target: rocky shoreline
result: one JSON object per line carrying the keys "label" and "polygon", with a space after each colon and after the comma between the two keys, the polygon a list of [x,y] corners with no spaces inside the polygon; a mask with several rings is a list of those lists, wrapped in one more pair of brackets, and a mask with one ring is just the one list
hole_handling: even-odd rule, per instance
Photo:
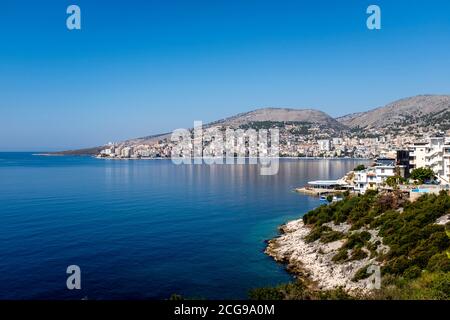
{"label": "rocky shoreline", "polygon": [[[340,263],[332,261],[333,257],[338,251],[346,240],[339,240],[328,243],[323,243],[319,240],[309,243],[304,238],[310,233],[311,228],[303,223],[303,219],[291,221],[280,227],[281,236],[268,241],[265,253],[272,257],[278,262],[287,264],[287,270],[298,277],[309,280],[310,286],[315,289],[324,290],[329,290],[341,287],[350,294],[364,294],[370,292],[373,288],[372,277],[354,282],[353,279],[358,270],[368,265],[376,264],[375,258],[370,258],[370,255],[364,259],[358,260],[347,261]],[[328,226],[336,231],[348,233],[351,226],[347,224],[335,225],[331,222]],[[365,230],[371,233],[372,237],[371,241],[376,241],[380,240],[377,231],[373,230]],[[383,253],[388,249],[386,246],[380,246],[378,250]]]}

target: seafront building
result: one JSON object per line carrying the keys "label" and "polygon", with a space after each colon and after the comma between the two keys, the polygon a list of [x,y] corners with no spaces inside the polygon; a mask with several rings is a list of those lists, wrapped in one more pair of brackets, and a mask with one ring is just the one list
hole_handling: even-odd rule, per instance
{"label": "seafront building", "polygon": [[331,150],[331,143],[329,139],[322,139],[317,141],[319,146],[319,151],[322,151],[327,152]]}
{"label": "seafront building", "polygon": [[[395,157],[390,158],[386,157],[376,159],[374,165],[364,169],[351,172],[352,179],[349,179],[349,186],[352,186],[355,192],[363,194],[369,190],[378,190],[381,188],[389,189],[386,182],[389,177],[394,177],[399,176],[404,178],[408,178],[411,171],[417,168],[430,168],[435,172],[439,186],[430,186],[424,189],[416,188],[414,192],[418,195],[425,190],[428,192],[438,192],[443,189],[448,189],[450,178],[450,137],[431,137],[424,141],[413,142],[407,150],[397,150]],[[319,190],[324,187],[313,181],[309,183],[309,188]],[[332,189],[333,185],[328,182],[328,189]],[[389,150],[386,154],[393,154],[393,150]]]}
{"label": "seafront building", "polygon": [[363,170],[357,171],[354,172],[354,178],[353,182],[355,191],[364,194],[368,190],[376,190],[385,185],[386,181],[388,177],[392,177],[396,175],[396,159],[381,158],[383,159],[377,159],[375,166],[367,168]]}
{"label": "seafront building", "polygon": [[427,141],[417,142],[412,145],[410,149],[410,165],[412,169],[423,167],[429,168],[433,170],[441,184],[450,184],[450,137],[431,137]]}
{"label": "seafront building", "polygon": [[[363,137],[349,133],[337,134],[333,131],[322,130],[318,127],[312,126],[307,130],[303,131],[292,125],[286,124],[287,130],[281,130],[279,139],[280,143],[279,156],[284,157],[314,157],[327,158],[340,157],[373,159],[380,158],[396,159],[396,163],[389,163],[387,168],[382,168],[382,163],[377,164],[378,169],[370,169],[366,172],[357,173],[356,178],[359,183],[358,189],[363,190],[375,188],[387,178],[392,175],[392,166],[397,167],[397,174],[405,178],[409,178],[409,172],[415,168],[428,167],[434,171],[441,184],[450,184],[450,135],[450,131],[447,132],[447,138],[443,137],[444,133],[435,131],[423,132],[419,130],[412,132],[402,131],[397,135],[368,131],[363,133]],[[136,159],[143,158],[170,158],[174,144],[166,138],[164,139],[140,143],[127,142],[119,143],[109,143],[97,156],[104,158]],[[258,150],[248,149],[247,154],[256,154]],[[205,143],[204,147],[211,151],[211,146]],[[244,145],[238,147],[248,147]]]}

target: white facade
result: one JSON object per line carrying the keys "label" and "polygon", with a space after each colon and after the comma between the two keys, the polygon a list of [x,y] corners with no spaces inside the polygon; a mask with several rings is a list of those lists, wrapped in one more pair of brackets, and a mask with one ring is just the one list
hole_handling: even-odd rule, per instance
{"label": "white facade", "polygon": [[319,145],[319,150],[322,151],[330,151],[331,149],[331,145],[330,140],[326,139],[322,140],[319,140],[317,141]]}
{"label": "white facade", "polygon": [[121,151],[121,156],[127,158],[131,157],[131,155],[132,151],[130,147],[124,147]]}
{"label": "white facade", "polygon": [[382,183],[389,177],[395,176],[395,166],[376,166],[375,169],[375,171],[377,179],[377,183]]}
{"label": "white facade", "polygon": [[372,167],[367,169],[355,172],[354,183],[354,190],[363,194],[369,189],[374,190],[376,189],[376,178],[375,169],[374,171]]}
{"label": "white facade", "polygon": [[417,143],[412,146],[410,156],[411,157],[410,164],[413,169],[422,167],[431,168],[436,174],[442,184],[449,184],[450,180],[450,143],[449,138],[439,137],[431,137],[427,143]]}
{"label": "white facade", "polygon": [[364,170],[358,171],[355,172],[354,181],[354,190],[363,194],[368,190],[376,190],[385,183],[386,179],[389,177],[395,176],[395,166],[380,165],[380,166],[371,167]]}
{"label": "white facade", "polygon": [[427,146],[427,144],[423,143],[417,143],[412,146],[412,149],[410,153],[410,164],[412,168],[416,168],[425,167],[426,165],[425,158]]}
{"label": "white facade", "polygon": [[450,143],[446,144],[445,144],[443,148],[443,163],[442,161],[443,169],[443,173],[441,177],[443,184],[449,184],[450,182]]}
{"label": "white facade", "polygon": [[110,156],[110,155],[114,154],[114,148],[106,148],[108,149],[101,150],[100,154],[106,155]]}

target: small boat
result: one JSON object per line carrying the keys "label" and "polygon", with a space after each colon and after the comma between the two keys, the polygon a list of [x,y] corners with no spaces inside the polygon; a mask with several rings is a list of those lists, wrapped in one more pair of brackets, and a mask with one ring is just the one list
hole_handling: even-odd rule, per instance
{"label": "small boat", "polygon": [[320,201],[328,201],[326,196],[320,196]]}

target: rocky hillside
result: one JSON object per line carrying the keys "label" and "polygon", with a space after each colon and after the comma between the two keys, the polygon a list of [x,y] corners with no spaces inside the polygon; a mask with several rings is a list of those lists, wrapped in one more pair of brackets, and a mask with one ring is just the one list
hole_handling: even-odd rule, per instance
{"label": "rocky hillside", "polygon": [[[353,130],[352,134],[359,136],[366,134],[394,133],[398,132],[399,128],[411,132],[416,132],[415,128],[431,128],[441,131],[450,130],[450,95],[422,95],[399,100],[382,107],[365,112],[355,113],[334,119],[322,111],[311,109],[267,108],[258,109],[209,123],[204,124],[204,128],[216,126],[247,129],[251,128],[258,129],[279,127],[281,135],[288,139],[296,135],[313,141],[321,138],[321,136],[338,137],[348,133]],[[142,144],[153,144],[158,141],[170,139],[172,133],[164,133],[155,135],[132,139],[122,142],[127,145]],[[59,154],[95,154],[100,148],[84,149],[67,152],[62,152]]]}
{"label": "rocky hillside", "polygon": [[325,126],[336,129],[345,129],[345,126],[327,114],[321,111],[312,109],[301,109],[279,108],[264,108],[244,113],[211,123],[210,125],[219,125],[237,127],[251,123],[258,122],[302,122]]}
{"label": "rocky hillside", "polygon": [[[399,128],[430,127],[446,131],[450,129],[450,95],[420,95],[399,100],[382,107],[365,112],[355,113],[334,119],[322,111],[311,109],[269,108],[258,109],[219,120],[205,125],[205,127],[219,126],[237,128],[253,128],[257,129],[275,127],[282,129],[285,124],[294,123],[299,125],[308,124],[316,126],[325,132],[338,136],[343,132],[351,129],[374,130],[384,131],[390,133],[391,129],[395,130]],[[130,144],[139,143],[150,143],[170,137],[170,133],[163,134],[133,139],[125,142]]]}
{"label": "rocky hillside", "polygon": [[[206,124],[204,124],[204,128],[212,127],[216,126],[236,128],[264,128],[277,127],[282,128],[285,123],[309,124],[317,126],[324,129],[329,129],[337,131],[340,131],[348,129],[346,126],[322,111],[311,109],[270,108],[263,108],[240,114]],[[170,133],[163,134],[145,137],[129,140],[125,143],[150,143],[168,138],[170,138]]]}
{"label": "rocky hillside", "polygon": [[365,112],[356,113],[337,118],[340,123],[351,128],[374,129],[383,129],[396,126],[409,126],[413,125],[422,127],[440,125],[442,130],[448,130],[450,122],[450,96],[446,95],[423,95],[402,99],[381,107]]}

